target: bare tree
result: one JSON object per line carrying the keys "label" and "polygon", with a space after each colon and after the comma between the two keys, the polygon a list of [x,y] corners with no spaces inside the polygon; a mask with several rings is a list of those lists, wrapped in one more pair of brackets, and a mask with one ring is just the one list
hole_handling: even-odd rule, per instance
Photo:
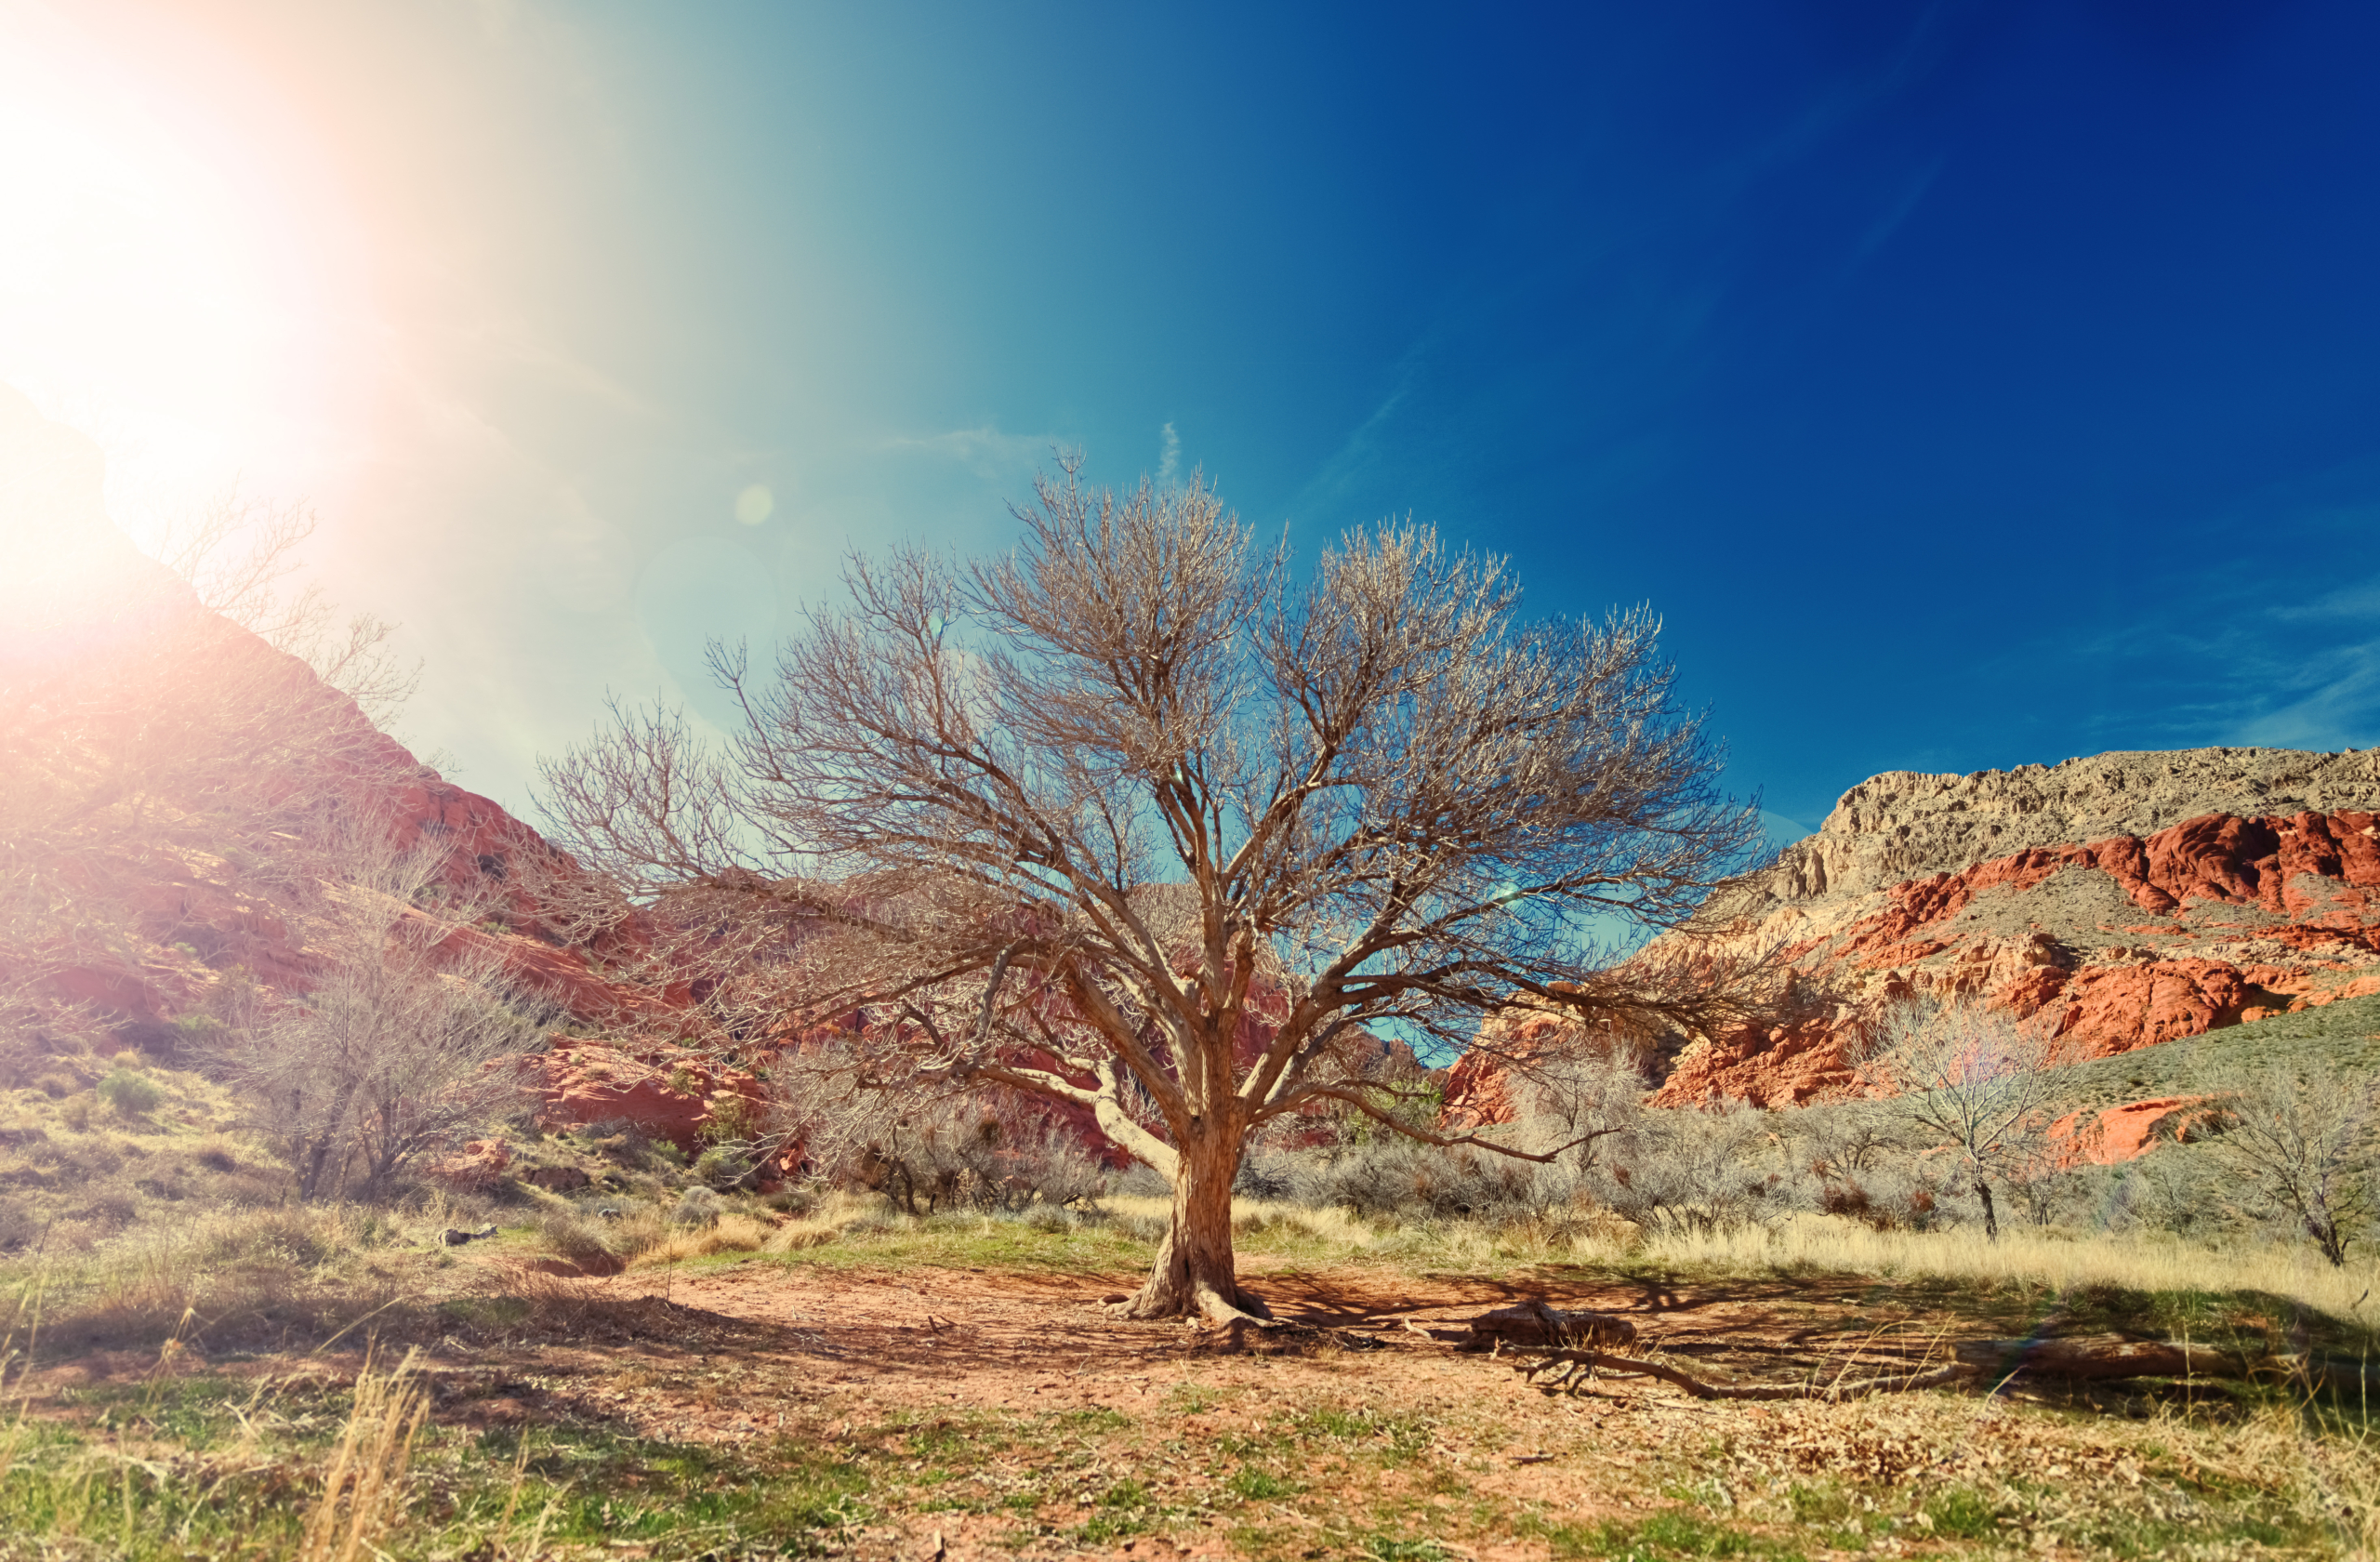
{"label": "bare tree", "polygon": [[1252,1130],[1330,1100],[1426,1141],[1514,1149],[1479,1133],[1442,1134],[1390,1113],[1364,1027],[1472,1044],[1480,1016],[1525,1001],[1633,1028],[1713,1023],[1732,989],[1714,965],[1677,978],[1615,963],[1587,932],[1603,916],[1660,929],[1683,924],[1715,879],[1750,864],[1759,831],[1753,812],[1718,791],[1721,748],[1677,703],[1648,611],[1588,623],[1527,617],[1502,563],[1447,549],[1428,527],[1396,523],[1346,533],[1302,578],[1282,549],[1262,548],[1207,486],[1092,491],[1072,457],[1038,484],[1016,553],[966,565],[910,551],[848,565],[849,606],[816,614],[761,676],[735,651],[713,655],[746,720],[726,753],[702,748],[679,716],[629,711],[546,772],[548,812],[571,847],[707,929],[766,921],[781,941],[766,970],[787,1026],[847,1016],[878,1080],[1001,1085],[1087,1106],[1104,1133],[1172,1183],[1172,1224],[1130,1314],[1237,1319],[1265,1309],[1235,1277],[1229,1192]]}
{"label": "bare tree", "polygon": [[1987,1236],[1996,1241],[1999,1230],[1993,1180],[2039,1175],[2043,1168],[2048,1131],[2056,1114],[2057,1088],[2050,1070],[2068,1060],[2065,1048],[2044,1017],[2030,1023],[1979,1003],[1953,1007],[1921,999],[1886,1012],[1873,1027],[1869,1081],[1893,1092],[1895,1108],[1912,1125],[1947,1142],[1982,1211]]}
{"label": "bare tree", "polygon": [[2316,1053],[2252,1061],[2235,1060],[2211,1073],[2221,1112],[2207,1146],[2272,1210],[2300,1227],[2334,1265],[2344,1265],[2347,1245],[2373,1212],[2372,1133],[2380,1116],[2380,1077],[2342,1069],[2334,1060]]}
{"label": "bare tree", "polygon": [[320,883],[306,914],[306,948],[315,966],[306,988],[224,1037],[213,1063],[248,1105],[256,1128],[283,1145],[304,1198],[385,1188],[415,1158],[478,1132],[522,1102],[521,1080],[509,1062],[538,1045],[537,1010],[508,977],[504,947],[474,926],[496,903],[455,888],[434,846],[398,851],[366,823],[349,831],[338,872]]}

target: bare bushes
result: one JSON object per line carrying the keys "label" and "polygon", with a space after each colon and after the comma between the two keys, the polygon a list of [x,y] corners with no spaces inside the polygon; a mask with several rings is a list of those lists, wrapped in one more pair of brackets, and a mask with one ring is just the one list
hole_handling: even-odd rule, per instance
{"label": "bare bushes", "polygon": [[1906,1119],[1886,1103],[1857,1100],[1802,1108],[1785,1116],[1778,1122],[1791,1171],[1808,1179],[1805,1202],[1821,1212],[1855,1220],[1877,1231],[1926,1231],[1956,1219],[1963,1191],[1951,1187],[1950,1169],[1928,1154],[1933,1141],[1911,1132]]}
{"label": "bare bushes", "polygon": [[469,933],[479,907],[441,882],[442,858],[430,848],[403,854],[374,843],[359,832],[344,854],[343,870],[311,904],[309,943],[322,962],[312,989],[230,1033],[211,1061],[250,1108],[251,1125],[286,1157],[302,1198],[384,1191],[416,1157],[457,1142],[519,1105],[519,1081],[503,1062],[539,1045],[539,1032],[507,978],[500,950]]}
{"label": "bare bushes", "polygon": [[1651,1111],[1641,1105],[1645,1083],[1631,1058],[1621,1055],[1536,1060],[1515,1075],[1513,1092],[1525,1113],[1497,1132],[1514,1147],[1553,1157],[1540,1162],[1374,1135],[1320,1152],[1272,1154],[1254,1158],[1242,1181],[1244,1192],[1342,1208],[1371,1220],[1447,1221],[1606,1230],[1613,1214],[1650,1235],[1702,1234],[1765,1224],[1817,1204],[1819,1185],[1787,1153],[1771,1114],[1746,1107]]}
{"label": "bare bushes", "polygon": [[2064,1160],[2050,1132],[2058,1115],[2054,1068],[2072,1059],[2045,1013],[2030,1021],[1977,1003],[1954,1006],[1916,1000],[1886,1013],[1878,1024],[1871,1080],[1892,1093],[1893,1107],[1914,1132],[1947,1148],[1979,1206],[1987,1237],[1997,1237],[1999,1226],[1994,1185],[2033,1185],[2057,1176]]}
{"label": "bare bushes", "polygon": [[2375,1210],[2371,1137],[2380,1110],[2380,1080],[2368,1073],[2350,1075],[2327,1060],[2302,1056],[2263,1062],[2253,1068],[2238,1065],[2212,1073],[2221,1114],[2208,1148],[2234,1177],[2244,1201],[2270,1219],[2296,1226],[2334,1267],[2345,1265],[2347,1243],[2371,1224]]}
{"label": "bare bushes", "polygon": [[1092,1203],[1109,1185],[1110,1172],[1085,1146],[1078,1132],[1051,1113],[1012,1097],[911,1088],[895,1092],[873,1087],[842,1052],[824,1048],[788,1063],[778,1072],[783,1138],[798,1145],[808,1172],[829,1187],[879,1192],[906,1214],[943,1211],[1020,1211],[1038,1205],[1074,1206]]}
{"label": "bare bushes", "polygon": [[1366,1219],[1513,1219],[1536,1217],[1568,1200],[1575,1179],[1566,1172],[1463,1148],[1448,1149],[1394,1136],[1325,1153],[1273,1152],[1255,1157],[1239,1187],[1250,1196],[1283,1199],[1316,1208],[1342,1207]]}
{"label": "bare bushes", "polygon": [[1641,1113],[1609,1148],[1606,1163],[1591,1169],[1585,1181],[1600,1203],[1653,1236],[1702,1235],[1765,1224],[1802,1206],[1805,1187],[1779,1158],[1773,1156],[1768,1114],[1745,1105],[1700,1111]]}

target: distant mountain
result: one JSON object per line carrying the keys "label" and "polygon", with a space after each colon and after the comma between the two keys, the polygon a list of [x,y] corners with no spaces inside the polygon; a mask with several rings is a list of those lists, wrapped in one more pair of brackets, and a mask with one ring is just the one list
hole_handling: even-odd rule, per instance
{"label": "distant mountain", "polygon": [[1850,789],[1816,834],[1784,850],[1774,867],[1719,891],[1707,913],[1735,925],[1736,935],[1782,946],[1795,974],[1792,1018],[1763,1032],[1702,1039],[1678,1056],[1660,1094],[1678,1103],[1713,1093],[1766,1103],[1808,1100],[1846,1083],[1842,1045],[1879,1004],[1914,993],[1981,1000],[2053,1025],[2089,1055],[2103,1056],[2380,990],[2380,749],[2328,754],[2267,748],[2206,748],[2168,752],[2124,752],[1967,775],[1885,773]]}
{"label": "distant mountain", "polygon": [[[1717,1097],[1781,1105],[1827,1099],[1852,1085],[1848,1052],[1881,1009],[1916,994],[1982,1002],[2052,1026],[2087,1056],[2106,1056],[2380,991],[2380,749],[2327,754],[2268,748],[2205,748],[2168,752],[2122,752],[1965,775],[1886,772],[1848,790],[1817,833],[1783,849],[1774,866],[1715,890],[1698,922],[1731,946],[1770,949],[1789,966],[1782,1001],[1765,1023],[1718,1036],[1674,1039],[1660,1055],[1655,1104],[1684,1106]],[[1448,1098],[1456,1116],[1496,1117],[1505,1087],[1485,1065],[1459,1071]],[[1498,1022],[1503,1045],[1560,1049],[1574,1028],[1541,1013]],[[1636,957],[1654,961],[1685,954],[1688,941],[1670,933]]]}

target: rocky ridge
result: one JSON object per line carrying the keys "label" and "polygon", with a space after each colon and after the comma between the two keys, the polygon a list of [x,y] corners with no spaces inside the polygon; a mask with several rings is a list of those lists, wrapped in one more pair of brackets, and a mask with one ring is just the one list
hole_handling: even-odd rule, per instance
{"label": "rocky ridge", "polygon": [[[2122,752],[1959,776],[1887,772],[1850,789],[1814,835],[1785,849],[1773,865],[1715,891],[1701,918],[1727,946],[1772,951],[1786,968],[1780,1001],[1765,1022],[1686,1042],[1665,1053],[1655,1105],[1687,1105],[1720,1097],[1782,1105],[1827,1099],[1853,1088],[1852,1054],[1879,1010],[1917,994],[1983,1002],[2054,1027],[2082,1057],[2107,1055],[2380,990],[2380,750],[2314,753],[2271,748],[2208,748],[2170,752]],[[1453,1080],[1448,1101],[1457,1119],[1497,1121],[1510,1086],[1484,1065]],[[1583,1045],[1571,1026],[1533,1016],[1499,1023],[1505,1052]],[[1673,934],[1646,948],[1645,960],[1681,959],[1691,945]]]}

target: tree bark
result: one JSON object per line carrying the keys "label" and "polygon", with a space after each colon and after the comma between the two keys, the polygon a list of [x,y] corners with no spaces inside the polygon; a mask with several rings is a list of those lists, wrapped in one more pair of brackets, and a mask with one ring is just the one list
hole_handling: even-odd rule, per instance
{"label": "tree bark", "polygon": [[1124,1311],[1132,1318],[1200,1317],[1220,1324],[1247,1319],[1270,1320],[1270,1311],[1260,1299],[1237,1286],[1232,1232],[1232,1189],[1240,1158],[1239,1134],[1213,1131],[1193,1135],[1177,1148],[1171,1226],[1158,1248],[1150,1276]]}
{"label": "tree bark", "polygon": [[2320,1214],[2308,1215],[2305,1222],[2306,1227],[2325,1258],[2335,1267],[2344,1267],[2346,1239],[2337,1220],[2325,1211]]}
{"label": "tree bark", "polygon": [[1988,1239],[1996,1242],[1999,1232],[1993,1197],[1988,1181],[1979,1176],[1975,1179],[1973,1186],[1980,1201],[1983,1212],[1985,1228]]}

